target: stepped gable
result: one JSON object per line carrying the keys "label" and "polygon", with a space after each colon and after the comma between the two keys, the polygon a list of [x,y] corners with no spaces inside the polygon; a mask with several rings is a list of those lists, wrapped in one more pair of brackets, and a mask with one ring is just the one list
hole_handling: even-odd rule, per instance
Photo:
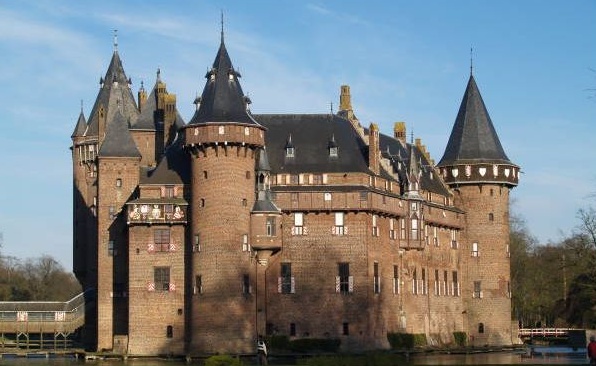
{"label": "stepped gable", "polygon": [[502,147],[479,90],[472,74],[470,76],[464,96],[444,154],[437,166],[443,166],[461,164],[490,163],[491,164],[511,164],[511,162],[505,153]]}
{"label": "stepped gable", "polygon": [[141,155],[135,144],[128,127],[128,123],[124,116],[117,110],[113,118],[108,124],[106,131],[106,135],[103,144],[102,144],[98,154],[101,157],[136,157],[141,158]]}
{"label": "stepped gable", "polygon": [[147,174],[141,177],[141,184],[191,184],[191,171],[190,162],[188,158],[188,154],[183,147],[183,139],[182,134],[179,134],[175,141],[167,148],[161,160],[155,168],[147,171]]}
{"label": "stepped gable", "polygon": [[131,124],[134,124],[139,114],[130,86],[130,79],[127,79],[117,50],[115,49],[107,71],[104,78],[100,80],[101,87],[91,112],[87,129],[85,136],[97,136],[99,132],[99,118],[98,114],[101,106],[103,106],[106,112],[106,121],[110,121],[118,109]]}
{"label": "stepped gable", "polygon": [[[349,121],[336,115],[324,114],[264,114],[255,115],[255,119],[262,125],[267,128],[266,139],[267,153],[272,172],[277,173],[292,173],[311,172],[315,173],[334,172],[370,172],[367,163],[367,147],[354,129]],[[285,149],[290,137],[295,150],[295,157],[286,157]],[[330,157],[329,150],[329,143],[333,139],[338,148],[338,157]]]}
{"label": "stepped gable", "polygon": [[247,105],[250,101],[244,95],[239,80],[242,75],[233,68],[231,60],[226,49],[222,33],[220,46],[211,69],[206,75],[207,82],[200,98],[200,105],[188,125],[206,124],[211,122],[222,123],[234,123],[250,125],[259,125],[252,116],[248,110]]}

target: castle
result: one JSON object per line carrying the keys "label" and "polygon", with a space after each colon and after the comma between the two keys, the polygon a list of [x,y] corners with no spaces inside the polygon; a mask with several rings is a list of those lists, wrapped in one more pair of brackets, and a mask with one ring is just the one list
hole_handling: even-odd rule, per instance
{"label": "castle", "polygon": [[408,142],[405,122],[396,122],[392,135],[381,134],[375,122],[363,127],[352,108],[350,86],[342,86],[338,113],[253,115],[240,84],[240,74],[232,65],[222,34],[221,42],[190,122],[186,123],[176,109],[176,96],[168,91],[159,71],[150,93],[141,85],[135,100],[115,42],[113,54],[92,110],[87,119],[82,110],[72,136],[74,200],[73,270],[89,297],[83,334],[87,348],[131,355],[196,354],[254,352],[257,335],[283,335],[292,338],[340,339],[342,350],[387,349],[389,333],[424,334],[430,345],[453,344],[455,332],[465,332],[471,345],[507,345],[514,344],[511,305],[509,241],[509,192],[518,182],[520,168],[508,160],[471,73],[443,158],[436,165],[419,139]]}

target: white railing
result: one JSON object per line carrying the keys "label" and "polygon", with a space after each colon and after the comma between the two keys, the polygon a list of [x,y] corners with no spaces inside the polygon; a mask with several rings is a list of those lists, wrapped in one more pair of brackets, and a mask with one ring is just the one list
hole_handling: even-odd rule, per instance
{"label": "white railing", "polygon": [[569,331],[575,328],[520,328],[518,333],[520,337],[557,337],[564,336],[568,335]]}

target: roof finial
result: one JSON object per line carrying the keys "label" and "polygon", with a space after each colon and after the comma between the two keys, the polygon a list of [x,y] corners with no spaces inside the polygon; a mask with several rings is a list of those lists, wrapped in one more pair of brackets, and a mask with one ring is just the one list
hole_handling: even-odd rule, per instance
{"label": "roof finial", "polygon": [[83,113],[83,99],[80,100],[81,109],[81,113]]}
{"label": "roof finial", "polygon": [[161,81],[160,72],[161,74],[160,68],[159,66],[156,73],[156,78],[159,83]]}
{"label": "roof finial", "polygon": [[415,143],[414,142],[414,138],[413,129],[411,132],[411,144]]}
{"label": "roof finial", "polygon": [[224,14],[222,9],[221,11],[221,42],[223,45],[224,41]]}
{"label": "roof finial", "polygon": [[470,76],[474,75],[473,74],[473,47],[471,47],[470,50]]}
{"label": "roof finial", "polygon": [[117,52],[118,45],[117,32],[119,30],[115,29],[113,31],[114,35],[113,36],[113,42],[114,52]]}
{"label": "roof finial", "polygon": [[333,103],[331,100],[330,105],[330,112],[332,116],[333,114]]}

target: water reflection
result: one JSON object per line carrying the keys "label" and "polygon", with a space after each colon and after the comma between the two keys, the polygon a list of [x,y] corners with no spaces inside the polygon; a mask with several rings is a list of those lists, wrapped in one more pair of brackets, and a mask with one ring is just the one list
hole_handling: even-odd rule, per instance
{"label": "water reflection", "polygon": [[570,349],[558,349],[552,348],[547,350],[543,349],[541,353],[519,352],[510,352],[512,351],[464,354],[429,354],[412,356],[411,360],[414,365],[527,365],[558,364],[562,365],[585,364],[589,363],[584,353],[580,352],[572,353]]}

